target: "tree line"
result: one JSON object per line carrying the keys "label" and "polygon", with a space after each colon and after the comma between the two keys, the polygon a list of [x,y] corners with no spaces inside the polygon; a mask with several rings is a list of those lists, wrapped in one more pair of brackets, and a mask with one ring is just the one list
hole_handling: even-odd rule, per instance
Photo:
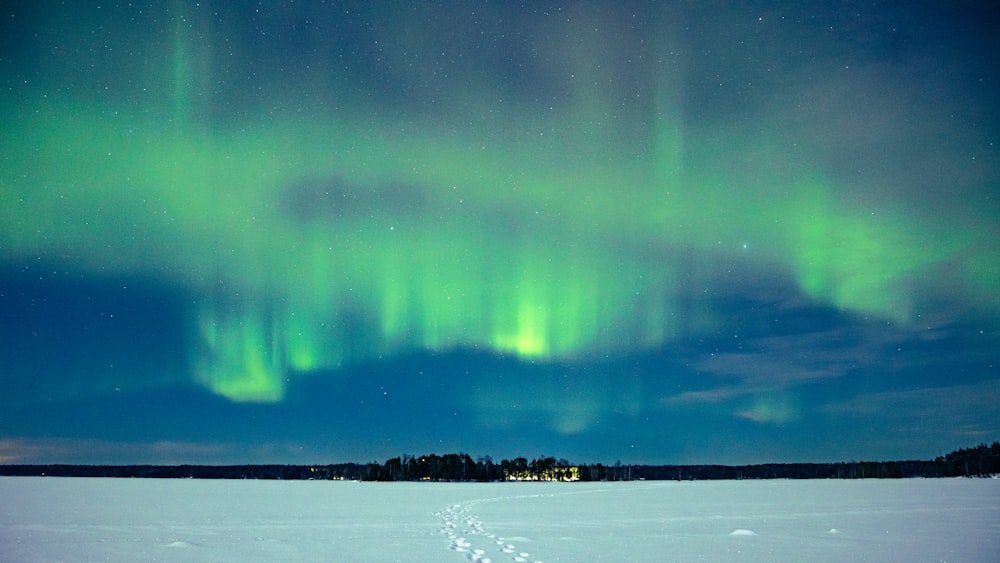
{"label": "tree line", "polygon": [[717,465],[633,465],[573,464],[566,459],[543,456],[529,460],[524,457],[494,461],[489,455],[474,459],[466,453],[434,454],[416,456],[405,454],[382,462],[329,464],[325,465],[78,465],[60,464],[38,465],[0,465],[0,476],[52,476],[229,479],[401,481],[597,481],[678,480],[803,479],[827,479],[973,477],[1000,475],[1000,441],[961,449],[930,460],[765,464],[737,466]]}
{"label": "tree line", "polygon": [[567,460],[544,456],[530,460],[521,456],[511,460],[506,459],[496,462],[489,456],[483,456],[474,461],[468,454],[462,453],[439,455],[434,454],[419,456],[406,455],[389,459],[383,464],[373,462],[366,465],[361,480],[380,481],[476,481],[484,482],[501,481],[571,481],[580,480],[578,467],[573,465]]}

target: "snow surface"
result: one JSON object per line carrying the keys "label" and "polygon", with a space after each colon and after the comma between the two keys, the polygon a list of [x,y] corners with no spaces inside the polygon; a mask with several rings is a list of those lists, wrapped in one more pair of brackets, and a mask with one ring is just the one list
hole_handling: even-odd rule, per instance
{"label": "snow surface", "polygon": [[371,483],[312,481],[240,481],[0,477],[0,561],[509,561],[809,561],[1000,561],[1000,479],[742,481],[590,483]]}

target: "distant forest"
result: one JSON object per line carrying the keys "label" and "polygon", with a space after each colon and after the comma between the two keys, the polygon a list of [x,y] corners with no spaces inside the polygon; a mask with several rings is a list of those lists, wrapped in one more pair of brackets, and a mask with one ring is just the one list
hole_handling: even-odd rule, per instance
{"label": "distant forest", "polygon": [[348,463],[325,465],[235,465],[221,466],[199,465],[0,465],[0,476],[39,476],[298,480],[318,480],[478,482],[514,481],[592,481],[791,479],[827,479],[973,477],[1000,475],[1000,441],[955,451],[932,460],[768,464],[739,466],[715,465],[634,465],[572,464],[567,460],[544,456],[530,460],[523,457],[495,462],[489,455],[474,460],[466,453],[394,457],[382,463]]}

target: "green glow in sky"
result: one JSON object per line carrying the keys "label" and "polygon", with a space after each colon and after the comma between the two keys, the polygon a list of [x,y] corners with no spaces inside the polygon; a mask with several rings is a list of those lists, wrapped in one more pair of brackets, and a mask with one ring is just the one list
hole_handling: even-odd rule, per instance
{"label": "green glow in sky", "polygon": [[[227,121],[210,117],[212,65],[193,62],[212,53],[180,19],[162,44],[157,95],[136,84],[115,87],[138,98],[126,103],[45,94],[44,89],[21,97],[5,92],[0,170],[0,250],[6,260],[48,259],[96,276],[140,275],[164,278],[198,296],[192,323],[191,378],[232,401],[280,402],[289,378],[415,347],[436,350],[471,346],[543,361],[620,354],[657,346],[693,328],[686,316],[712,314],[680,307],[681,294],[713,291],[710,275],[732,264],[776,271],[792,279],[804,295],[844,311],[909,323],[918,312],[917,292],[934,292],[934,270],[955,264],[960,288],[997,279],[990,228],[973,222],[955,230],[952,217],[939,217],[903,202],[878,206],[856,198],[802,149],[791,149],[798,131],[748,135],[742,128],[691,124],[683,111],[684,71],[643,62],[635,76],[653,75],[649,81],[623,85],[607,67],[621,63],[618,48],[598,41],[560,45],[566,64],[549,69],[564,98],[543,103],[501,104],[488,83],[448,96],[446,83],[426,94],[446,109],[405,117],[361,108],[347,113],[283,91],[285,84],[259,77],[257,99],[283,100],[282,106],[235,111]],[[584,425],[590,411],[580,413],[558,423],[569,434]],[[1000,301],[994,292],[978,291],[976,305],[998,310]],[[355,101],[355,89],[345,88],[332,96],[349,105]],[[669,59],[666,42],[645,61]]]}

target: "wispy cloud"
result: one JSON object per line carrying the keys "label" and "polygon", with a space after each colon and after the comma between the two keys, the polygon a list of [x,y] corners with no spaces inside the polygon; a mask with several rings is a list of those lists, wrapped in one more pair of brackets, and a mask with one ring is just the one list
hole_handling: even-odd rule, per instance
{"label": "wispy cloud", "polygon": [[742,338],[736,351],[721,351],[694,356],[689,364],[703,375],[703,381],[708,386],[714,383],[718,386],[694,391],[686,391],[660,400],[665,404],[719,403],[750,395],[757,395],[782,391],[797,385],[840,378],[865,365],[877,360],[879,349],[884,347],[887,336],[854,323],[820,330],[789,334],[736,336]]}
{"label": "wispy cloud", "polygon": [[249,459],[259,459],[260,451],[248,452],[247,448],[233,444],[184,442],[178,441],[125,442],[86,439],[50,438],[12,438],[0,440],[0,464],[48,464],[52,463],[81,464],[109,463],[120,464],[164,464],[203,463],[244,463]]}
{"label": "wispy cloud", "polygon": [[[745,301],[753,306],[735,309],[729,332],[719,332],[723,339],[733,338],[707,353],[702,348],[690,352],[688,364],[701,375],[699,389],[690,389],[659,398],[659,404],[666,408],[699,407],[727,410],[733,417],[757,423],[785,423],[799,419],[806,410],[827,412],[852,410],[855,415],[888,410],[907,412],[919,406],[930,417],[955,418],[954,405],[980,401],[982,396],[997,396],[988,389],[964,398],[965,388],[949,390],[955,399],[940,400],[940,391],[913,390],[860,396],[852,401],[824,406],[804,397],[802,389],[852,377],[877,378],[876,389],[882,389],[898,376],[897,386],[919,386],[928,368],[943,360],[936,349],[949,349],[949,343],[961,340],[966,351],[963,359],[973,363],[990,358],[993,353],[977,343],[968,326],[957,323],[948,315],[927,316],[912,323],[899,323],[836,312],[796,295],[786,297],[758,294],[750,287]],[[989,342],[983,334],[979,340]]]}
{"label": "wispy cloud", "polygon": [[[1000,411],[996,408],[1000,403],[1000,380],[988,380],[966,385],[942,386],[862,394],[847,400],[831,403],[820,409],[830,414],[890,417],[911,419],[918,418],[929,420],[954,428],[969,428],[967,419],[980,418],[981,413],[990,412],[995,413],[994,418],[1000,423]],[[995,432],[1000,431],[999,427],[991,430]]]}

